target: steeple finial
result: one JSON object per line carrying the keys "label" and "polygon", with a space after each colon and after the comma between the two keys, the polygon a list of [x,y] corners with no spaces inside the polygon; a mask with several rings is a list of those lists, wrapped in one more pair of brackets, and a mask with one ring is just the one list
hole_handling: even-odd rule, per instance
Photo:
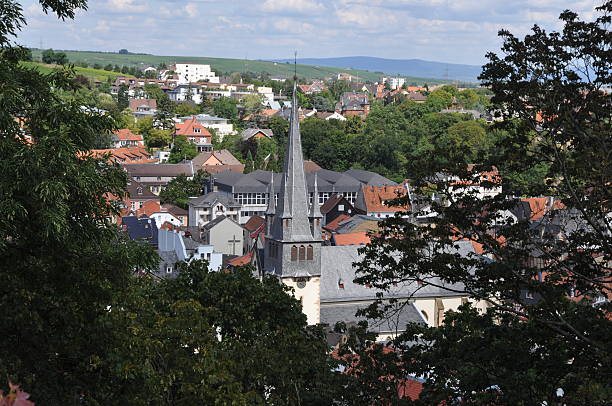
{"label": "steeple finial", "polygon": [[266,215],[270,216],[274,215],[276,211],[275,194],[273,181],[274,175],[275,174],[271,173],[271,179],[268,188],[268,207],[266,211]]}
{"label": "steeple finial", "polygon": [[309,217],[312,219],[321,218],[322,216],[318,202],[318,189],[317,174],[315,171],[314,176],[314,182],[313,195],[310,207],[309,213]]}

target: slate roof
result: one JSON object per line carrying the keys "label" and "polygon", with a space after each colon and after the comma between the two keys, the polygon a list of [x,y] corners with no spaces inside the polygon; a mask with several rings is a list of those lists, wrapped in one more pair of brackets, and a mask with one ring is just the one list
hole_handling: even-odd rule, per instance
{"label": "slate roof", "polygon": [[249,129],[245,129],[241,134],[241,137],[245,140],[247,140],[259,133],[261,133],[268,138],[272,138],[273,137],[273,133],[271,129],[267,129],[247,128]]}
{"label": "slate roof", "polygon": [[[177,272],[176,268],[176,264],[179,260],[177,254],[173,251],[159,251],[158,254],[161,260],[159,264],[158,269],[157,276],[161,278],[175,277]],[[172,268],[172,273],[168,274],[165,269],[169,266],[173,267]]]}
{"label": "slate roof", "polygon": [[320,210],[322,214],[326,214],[334,208],[337,204],[344,199],[343,195],[339,194],[334,194],[328,198],[320,208]]}
{"label": "slate roof", "polygon": [[127,171],[129,175],[133,177],[136,176],[152,177],[156,176],[165,177],[175,177],[181,174],[185,175],[188,177],[194,177],[194,172],[191,163],[167,164],[154,164],[124,164],[123,166]]}
{"label": "slate roof", "polygon": [[226,207],[241,207],[241,205],[233,199],[224,194],[217,192],[212,192],[205,195],[195,198],[189,200],[188,205],[192,207],[211,207],[218,203],[222,204]]}
{"label": "slate roof", "polygon": [[[380,290],[353,283],[356,276],[353,263],[360,261],[361,256],[358,252],[359,246],[322,246],[321,251],[321,262],[322,266],[320,287],[320,303],[336,303],[365,300],[375,300]],[[459,292],[453,292],[427,284],[421,286],[416,283],[401,283],[396,286],[392,286],[388,291],[384,292],[384,298],[434,297],[464,296]],[[464,242],[458,242],[461,247],[458,251],[461,255],[465,255],[469,252],[474,252],[469,240]],[[452,285],[453,289],[459,290],[463,288],[459,285]],[[434,277],[432,281],[439,283]]]}
{"label": "slate roof", "polygon": [[356,215],[343,221],[339,222],[337,227],[335,231],[342,234],[346,233],[350,233],[364,231],[379,231],[378,222],[382,220],[380,218],[364,215]]}
{"label": "slate roof", "polygon": [[374,172],[363,170],[355,169],[351,169],[344,172],[346,174],[360,181],[364,185],[375,186],[394,185],[398,184]]}
{"label": "slate roof", "polygon": [[131,199],[140,200],[149,200],[147,199],[155,200],[159,200],[160,198],[149,190],[147,187],[133,179],[129,179],[127,185],[127,193]]}
{"label": "slate roof", "polygon": [[[426,324],[418,310],[413,303],[407,303],[402,306],[398,306],[396,311],[388,316],[381,319],[368,319],[368,330],[379,334],[388,333],[394,333],[405,330],[406,325],[410,323]],[[338,322],[351,323],[357,323],[367,319],[363,316],[356,316],[356,312],[367,307],[372,302],[358,303],[321,304],[320,311],[320,323],[327,324],[332,327]]]}
{"label": "slate roof", "polygon": [[227,219],[228,220],[239,226],[239,224],[233,220],[223,215],[217,217],[200,228],[203,230],[210,230],[212,229],[222,222]]}
{"label": "slate roof", "polygon": [[130,239],[149,244],[153,246],[157,247],[158,243],[158,230],[155,221],[147,217],[140,218],[135,216],[124,216],[122,219],[122,228],[128,235]]}

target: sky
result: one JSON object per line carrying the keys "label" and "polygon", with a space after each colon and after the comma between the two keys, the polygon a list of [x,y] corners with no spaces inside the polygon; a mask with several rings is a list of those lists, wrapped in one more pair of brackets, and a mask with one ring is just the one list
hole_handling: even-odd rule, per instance
{"label": "sky", "polygon": [[74,20],[60,21],[53,14],[45,15],[36,0],[21,0],[27,24],[18,36],[18,42],[27,46],[71,50],[117,51],[124,48],[130,51],[162,55],[198,56],[257,59],[290,59],[296,49],[299,57],[369,56],[396,59],[420,59],[450,63],[482,65],[487,51],[498,52],[501,44],[497,35],[499,29],[506,28],[516,35],[524,36],[535,23],[548,30],[558,30],[561,26],[558,21],[559,13],[566,9],[578,12],[583,19],[593,19],[594,8],[604,0],[282,0],[91,0],[86,11],[79,11]]}

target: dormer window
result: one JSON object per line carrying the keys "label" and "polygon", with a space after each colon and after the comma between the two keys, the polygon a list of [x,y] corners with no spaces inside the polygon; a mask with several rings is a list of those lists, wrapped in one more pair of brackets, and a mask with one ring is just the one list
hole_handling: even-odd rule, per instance
{"label": "dormer window", "polygon": [[194,129],[194,133],[198,134],[201,133],[201,129],[199,128],[194,128],[193,131]]}
{"label": "dormer window", "polygon": [[143,193],[143,189],[140,187],[137,188],[137,193],[138,195],[142,195]]}

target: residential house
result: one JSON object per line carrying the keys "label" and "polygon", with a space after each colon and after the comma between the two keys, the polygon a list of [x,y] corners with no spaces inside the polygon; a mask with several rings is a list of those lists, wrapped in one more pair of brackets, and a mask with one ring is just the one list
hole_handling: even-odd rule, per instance
{"label": "residential house", "polygon": [[266,138],[268,139],[272,139],[273,133],[271,129],[248,128],[244,130],[241,134],[241,136],[244,141],[248,141],[252,139],[262,139]]}
{"label": "residential house", "polygon": [[132,133],[129,129],[121,129],[113,132],[111,136],[112,148],[142,147],[144,147],[144,139],[142,135]]}
{"label": "residential house", "polygon": [[259,216],[253,216],[243,225],[244,231],[244,252],[248,253],[255,249],[259,238],[265,234],[266,226],[266,221],[263,217]]}
{"label": "residential house", "polygon": [[186,163],[172,164],[125,164],[121,166],[127,171],[128,175],[141,184],[147,186],[154,194],[158,195],[166,186],[170,181],[181,175],[185,175],[189,179],[193,179],[195,172],[191,162]]}
{"label": "residential house", "polygon": [[129,238],[143,244],[147,244],[156,248],[158,244],[158,229],[155,221],[147,217],[125,216],[121,220],[122,229],[129,237]]}
{"label": "residential house", "polygon": [[244,244],[243,227],[231,218],[221,215],[201,227],[201,237],[205,243],[209,244],[214,246],[216,251],[220,252],[227,255],[244,255],[243,248]]}
{"label": "residential house", "polygon": [[336,107],[336,111],[346,117],[355,116],[359,116],[365,118],[369,114],[370,110],[370,104],[368,99],[368,95],[365,93],[345,92],[341,97],[339,102]]}
{"label": "residential house", "polygon": [[194,84],[181,84],[172,89],[165,93],[168,95],[169,99],[175,102],[182,102],[191,101],[192,103],[199,104],[202,102],[204,91],[200,85]]}
{"label": "residential house", "polygon": [[219,138],[219,141],[222,141],[225,135],[233,134],[234,132],[233,124],[231,123],[229,119],[214,116],[206,114],[200,114],[196,116],[197,121],[205,127],[209,129],[214,129],[215,133]]}
{"label": "residential house", "polygon": [[152,157],[144,147],[127,147],[125,148],[99,149],[91,150],[89,153],[93,156],[99,158],[108,157],[109,161],[122,164],[151,163],[158,161]]}
{"label": "residential house", "polygon": [[196,117],[192,117],[184,122],[175,124],[176,129],[175,133],[177,136],[181,135],[186,137],[188,141],[195,144],[198,152],[208,151],[212,151],[212,134],[198,121]]}
{"label": "residential house", "polygon": [[364,212],[369,216],[381,218],[393,217],[397,212],[407,211],[407,205],[398,206],[392,205],[389,202],[400,197],[406,196],[407,190],[405,186],[363,186],[358,195],[354,207]]}
{"label": "residential house", "polygon": [[130,177],[127,184],[126,208],[131,210],[135,212],[137,210],[144,207],[145,203],[149,201],[154,201],[159,204],[160,200],[158,196],[151,192],[148,187],[135,180]]}
{"label": "residential house", "polygon": [[165,204],[160,206],[159,210],[156,211],[150,214],[149,217],[155,220],[158,227],[161,228],[164,223],[168,223],[176,227],[188,227],[188,210],[183,209],[177,206],[170,204]]}
{"label": "residential house", "polygon": [[144,112],[155,111],[157,108],[157,99],[139,98],[129,98],[129,109],[133,112]]}
{"label": "residential house", "polygon": [[335,112],[317,112],[316,115],[317,118],[325,120],[331,120],[333,119],[341,121],[345,121],[348,119],[342,115],[338,112],[334,111]]}
{"label": "residential house", "polygon": [[172,278],[177,276],[179,271],[177,265],[180,261],[189,262],[195,260],[207,260],[209,271],[220,271],[222,264],[222,254],[216,251],[214,246],[198,243],[183,233],[172,230],[162,229],[158,229],[158,253],[161,259],[158,271],[157,276],[161,278]]}
{"label": "residential house", "polygon": [[215,150],[207,152],[202,152],[191,160],[192,163],[196,172],[199,170],[203,170],[210,174],[213,174],[225,171],[231,171],[239,173],[242,173],[244,169],[244,165],[238,159],[233,156],[229,150],[225,149],[221,150]]}
{"label": "residential house", "polygon": [[222,216],[237,222],[241,222],[241,205],[233,199],[224,194],[217,192],[211,192],[199,197],[190,199],[188,203],[189,207],[189,224],[192,226],[202,227]]}
{"label": "residential house", "polygon": [[361,212],[356,211],[350,201],[341,194],[332,194],[327,200],[320,208],[321,213],[323,217],[322,224],[326,225],[331,222],[337,218],[341,215],[345,215],[350,217]]}

